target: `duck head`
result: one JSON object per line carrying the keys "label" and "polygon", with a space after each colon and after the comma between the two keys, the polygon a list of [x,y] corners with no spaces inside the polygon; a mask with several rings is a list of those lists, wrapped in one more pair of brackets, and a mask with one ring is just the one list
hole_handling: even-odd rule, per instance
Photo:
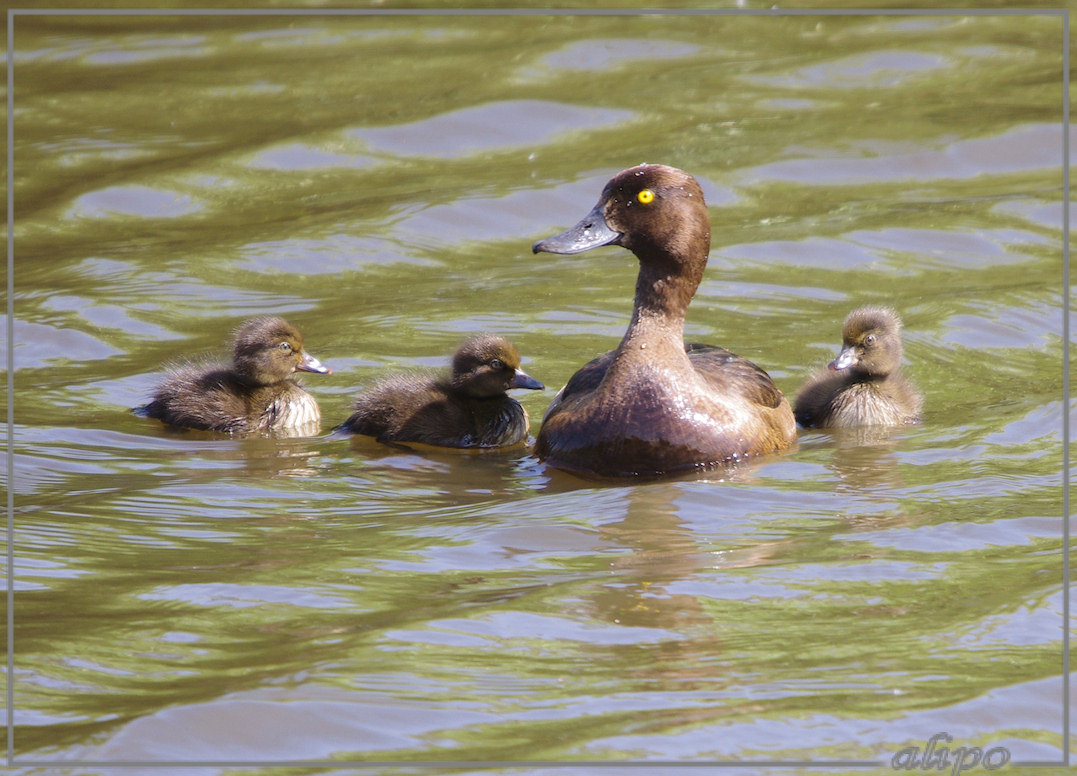
{"label": "duck head", "polygon": [[281,382],[296,371],[330,374],[331,370],[305,351],[301,334],[293,325],[278,317],[265,317],[251,320],[242,325],[235,333],[233,359],[236,370],[253,385],[270,385]]}
{"label": "duck head", "polygon": [[544,385],[520,370],[520,357],[516,348],[504,338],[491,335],[482,335],[468,340],[454,354],[452,365],[452,384],[454,388],[472,398],[487,398],[500,395],[513,388],[520,388],[536,390],[543,389]]}
{"label": "duck head", "polygon": [[644,164],[621,171],[607,183],[597,204],[579,223],[564,232],[534,243],[533,252],[576,254],[604,245],[619,245],[633,252],[640,259],[641,271],[637,288],[637,303],[644,308],[655,306],[672,310],[682,315],[702,278],[710,248],[710,226],[708,213],[701,188],[692,176],[679,169],[660,164]]}
{"label": "duck head", "polygon": [[900,318],[893,310],[877,307],[863,307],[851,312],[844,321],[842,333],[843,346],[837,358],[828,365],[830,370],[850,369],[854,372],[867,377],[883,378],[897,370],[901,363],[903,352],[900,334],[902,324]]}
{"label": "duck head", "polygon": [[676,168],[657,164],[644,164],[621,171],[607,183],[597,204],[579,223],[564,232],[534,243],[533,252],[575,254],[604,245],[615,244],[626,248],[639,256],[659,252],[678,256],[697,252],[702,243],[704,256],[709,251],[710,239],[709,219],[701,187],[692,176]]}

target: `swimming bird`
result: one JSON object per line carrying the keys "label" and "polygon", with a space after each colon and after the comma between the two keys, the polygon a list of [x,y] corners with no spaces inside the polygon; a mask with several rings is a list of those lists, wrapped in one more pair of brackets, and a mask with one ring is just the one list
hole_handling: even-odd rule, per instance
{"label": "swimming bird", "polygon": [[645,164],[619,172],[606,185],[597,204],[577,225],[562,233],[534,243],[532,251],[574,255],[603,245],[619,245],[634,253],[639,261],[633,315],[618,348],[589,362],[572,377],[547,409],[536,443],[536,455],[554,467],[601,476],[656,475],[738,461],[751,456],[784,450],[796,440],[796,425],[788,402],[763,369],[721,347],[684,343],[683,330],[688,307],[701,281],[710,249],[710,221],[700,185],[690,174],[667,165]]}
{"label": "swimming bird", "polygon": [[516,388],[539,390],[545,387],[520,369],[520,357],[516,348],[503,337],[482,335],[466,340],[453,355],[451,375],[421,374],[400,374],[383,379],[356,399],[352,415],[340,426],[342,430],[374,437],[381,442],[414,442],[452,448],[488,448],[514,445],[526,441],[529,428],[528,415],[522,406],[505,391]]}
{"label": "swimming bird", "polygon": [[321,414],[316,400],[292,379],[293,372],[300,371],[327,374],[332,371],[303,349],[303,339],[298,329],[280,317],[260,317],[246,322],[234,332],[233,359],[231,366],[186,364],[175,368],[155,391],[151,402],[140,409],[140,413],[173,425],[196,429],[238,433],[245,432],[294,430],[309,428],[316,433]]}
{"label": "swimming bird", "polygon": [[919,422],[923,400],[913,385],[900,374],[903,351],[901,336],[902,321],[894,310],[882,307],[866,306],[852,311],[844,321],[842,332],[843,345],[839,355],[827,368],[812,375],[801,389],[795,401],[795,415],[799,423],[807,427],[834,428],[873,425],[898,425]]}

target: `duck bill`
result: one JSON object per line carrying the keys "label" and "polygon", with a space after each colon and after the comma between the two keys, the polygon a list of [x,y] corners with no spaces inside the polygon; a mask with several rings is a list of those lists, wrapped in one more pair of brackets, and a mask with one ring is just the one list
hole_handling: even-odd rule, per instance
{"label": "duck bill", "polygon": [[521,370],[516,370],[512,383],[510,385],[511,388],[518,388],[536,390],[542,390],[545,386],[540,382],[536,380]]}
{"label": "duck bill", "polygon": [[849,347],[842,350],[837,358],[828,365],[829,370],[837,371],[848,368],[854,365],[857,359],[854,348]]}
{"label": "duck bill", "polygon": [[577,254],[600,246],[619,243],[623,235],[609,228],[604,217],[604,202],[600,202],[588,215],[573,227],[559,234],[541,240],[533,244],[533,253],[544,252],[559,254]]}
{"label": "duck bill", "polygon": [[325,374],[332,374],[331,369],[322,364],[320,361],[309,354],[305,350],[301,352],[302,360],[296,367],[296,371],[300,371],[307,372]]}

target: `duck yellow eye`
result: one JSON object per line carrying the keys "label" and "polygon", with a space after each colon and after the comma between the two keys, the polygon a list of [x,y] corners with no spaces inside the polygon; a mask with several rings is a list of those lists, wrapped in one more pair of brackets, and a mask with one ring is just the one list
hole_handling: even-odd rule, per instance
{"label": "duck yellow eye", "polygon": [[654,200],[655,196],[654,192],[649,189],[643,189],[637,195],[637,200],[642,204],[650,204]]}

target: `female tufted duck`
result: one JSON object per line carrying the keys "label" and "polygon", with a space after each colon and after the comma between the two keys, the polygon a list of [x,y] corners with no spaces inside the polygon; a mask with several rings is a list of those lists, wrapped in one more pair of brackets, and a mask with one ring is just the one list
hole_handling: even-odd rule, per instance
{"label": "female tufted duck", "polygon": [[520,370],[520,357],[516,348],[505,339],[488,334],[468,339],[453,356],[451,376],[444,377],[426,374],[403,374],[386,378],[358,397],[353,406],[354,412],[341,426],[342,430],[375,437],[380,442],[414,442],[452,448],[486,448],[516,445],[526,440],[529,426],[527,413],[521,405],[505,393],[511,388],[544,389],[543,385]]}
{"label": "female tufted duck", "polygon": [[327,374],[332,371],[303,350],[302,336],[296,328],[280,317],[262,317],[245,322],[234,334],[233,362],[231,367],[188,364],[176,368],[155,392],[152,401],[140,410],[143,414],[177,426],[225,432],[282,431],[307,431],[316,434],[320,413],[316,400],[290,378],[296,370]]}
{"label": "female tufted duck", "polygon": [[596,207],[568,231],[535,243],[532,251],[571,254],[614,243],[634,252],[640,263],[632,320],[618,348],[581,367],[548,407],[537,441],[536,453],[554,467],[605,476],[653,475],[735,461],[744,457],[783,450],[794,442],[797,428],[788,403],[763,369],[721,347],[683,343],[683,329],[687,308],[702,278],[710,247],[709,217],[699,184],[689,174],[669,166],[644,164],[621,172],[608,182]]}
{"label": "female tufted duck", "polygon": [[869,425],[896,425],[918,422],[923,399],[913,386],[899,374],[903,351],[900,334],[901,320],[893,310],[877,307],[862,307],[850,313],[845,320],[842,332],[843,346],[838,357],[829,364],[829,371],[819,371],[810,378],[801,389],[795,401],[795,414],[798,422],[807,427],[833,428]]}

